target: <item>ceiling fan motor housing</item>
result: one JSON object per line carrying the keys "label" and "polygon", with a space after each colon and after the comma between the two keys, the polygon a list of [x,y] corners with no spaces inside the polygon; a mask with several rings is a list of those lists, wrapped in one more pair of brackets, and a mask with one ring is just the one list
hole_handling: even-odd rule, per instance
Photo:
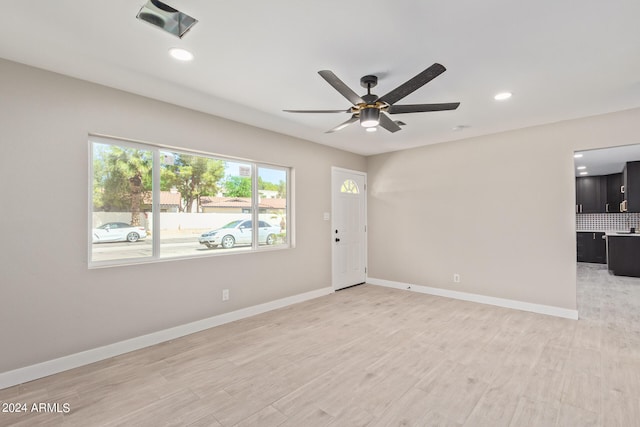
{"label": "ceiling fan motor housing", "polygon": [[363,101],[367,104],[371,105],[375,104],[378,99],[378,96],[373,94],[366,94],[361,97]]}

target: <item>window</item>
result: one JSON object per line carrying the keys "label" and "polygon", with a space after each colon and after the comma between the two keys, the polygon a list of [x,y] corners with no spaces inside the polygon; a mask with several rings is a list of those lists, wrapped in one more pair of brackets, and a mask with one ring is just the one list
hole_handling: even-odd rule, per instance
{"label": "window", "polygon": [[152,192],[153,152],[136,145],[114,145],[97,142],[92,146],[93,172],[91,223],[92,227],[90,238],[92,250],[91,262],[114,261],[152,257],[153,238],[149,233],[149,217],[153,213],[151,208]]}
{"label": "window", "polygon": [[263,241],[267,240],[267,244],[278,245],[287,245],[289,241],[287,237],[288,208],[287,204],[288,198],[287,194],[288,170],[283,168],[279,168],[263,166],[258,166],[258,191],[259,201],[258,205],[260,224],[260,240]]}
{"label": "window", "polygon": [[355,194],[359,194],[360,192],[358,186],[356,182],[350,179],[346,179],[343,183],[341,187],[341,192],[344,193]]}
{"label": "window", "polygon": [[[141,262],[158,259],[253,251],[289,246],[290,239],[287,227],[289,220],[288,200],[289,168],[248,162],[184,151],[173,150],[98,137],[90,137],[91,157],[92,197],[90,213],[90,265],[97,266]],[[251,224],[259,224],[255,230]]]}

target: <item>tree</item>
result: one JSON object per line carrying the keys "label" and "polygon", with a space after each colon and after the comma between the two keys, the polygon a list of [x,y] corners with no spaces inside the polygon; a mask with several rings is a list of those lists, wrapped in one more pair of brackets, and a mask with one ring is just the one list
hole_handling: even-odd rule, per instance
{"label": "tree", "polygon": [[225,190],[224,195],[230,197],[251,197],[252,193],[252,182],[250,177],[231,176],[227,178],[224,184]]}
{"label": "tree", "polygon": [[287,186],[285,181],[281,180],[280,180],[278,186],[277,184],[278,197],[281,198],[286,198],[287,196]]}
{"label": "tree", "polygon": [[224,165],[222,161],[205,157],[182,154],[176,154],[173,165],[163,165],[161,172],[161,189],[165,191],[175,187],[180,193],[182,198],[180,210],[182,211],[191,212],[194,202],[197,202],[197,210],[200,211],[202,196],[213,196],[217,194],[219,190],[219,183],[224,175]]}
{"label": "tree", "polygon": [[139,216],[143,199],[151,192],[151,182],[152,156],[150,151],[112,145],[101,147],[96,145],[96,153],[94,157],[94,190],[93,199],[95,210],[131,212],[131,225],[135,226],[140,224]]}
{"label": "tree", "polygon": [[258,178],[258,189],[261,190],[274,191],[278,191],[278,185],[271,182],[264,181],[262,177],[260,175]]}
{"label": "tree", "polygon": [[278,184],[272,182],[264,181],[262,177],[258,176],[258,189],[261,190],[273,191],[277,191],[277,197],[282,198],[286,198],[286,181],[280,180]]}
{"label": "tree", "polygon": [[92,185],[93,192],[92,203],[93,201],[94,210],[98,211],[100,210],[104,210],[104,204],[105,193],[103,183],[104,178],[106,174],[104,163],[101,158],[94,157],[93,164],[93,187]]}

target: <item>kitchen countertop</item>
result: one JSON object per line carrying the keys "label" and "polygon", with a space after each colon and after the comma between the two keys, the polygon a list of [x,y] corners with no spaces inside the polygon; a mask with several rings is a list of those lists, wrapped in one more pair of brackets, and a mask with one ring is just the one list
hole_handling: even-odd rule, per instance
{"label": "kitchen countertop", "polygon": [[611,236],[630,237],[640,237],[640,233],[636,232],[634,233],[630,233],[627,231],[608,231],[604,234],[606,234],[606,236]]}
{"label": "kitchen countertop", "polygon": [[576,230],[576,232],[581,233],[581,232],[588,233],[605,233],[606,236],[619,236],[640,237],[640,233],[636,229],[636,233],[633,234],[629,233],[629,230],[597,230],[589,229],[587,230]]}

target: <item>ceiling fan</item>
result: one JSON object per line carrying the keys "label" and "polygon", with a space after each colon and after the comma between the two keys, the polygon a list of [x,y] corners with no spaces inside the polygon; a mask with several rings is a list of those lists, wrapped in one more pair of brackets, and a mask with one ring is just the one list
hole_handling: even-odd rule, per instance
{"label": "ceiling fan", "polygon": [[354,105],[346,110],[282,110],[293,113],[352,113],[351,118],[325,133],[330,133],[338,131],[357,121],[368,130],[375,130],[379,126],[392,133],[401,130],[400,124],[404,123],[392,120],[387,114],[399,114],[451,110],[455,110],[461,103],[451,103],[396,105],[395,103],[418,89],[444,72],[446,68],[441,64],[435,63],[431,66],[385,95],[381,97],[371,93],[371,89],[377,85],[378,76],[370,75],[362,77],[360,81],[361,85],[367,89],[367,94],[362,96],[358,95],[343,82],[331,70],[323,70],[318,72],[328,83]]}

